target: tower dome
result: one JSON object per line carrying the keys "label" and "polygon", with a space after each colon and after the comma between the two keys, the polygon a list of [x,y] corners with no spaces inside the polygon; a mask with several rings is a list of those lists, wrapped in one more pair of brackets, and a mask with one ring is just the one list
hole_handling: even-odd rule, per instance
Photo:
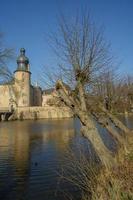
{"label": "tower dome", "polygon": [[29,60],[25,55],[25,49],[23,48],[20,49],[20,54],[17,59],[17,70],[22,71],[28,71],[29,61]]}

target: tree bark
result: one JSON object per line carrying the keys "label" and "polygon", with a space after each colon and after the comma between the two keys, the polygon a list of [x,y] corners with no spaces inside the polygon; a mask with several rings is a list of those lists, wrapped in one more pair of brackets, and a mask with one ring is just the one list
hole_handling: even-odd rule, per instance
{"label": "tree bark", "polygon": [[91,118],[90,116],[89,119],[87,121],[85,127],[83,124],[81,130],[81,131],[86,138],[90,141],[94,148],[103,165],[109,168],[113,166],[115,163],[114,164],[114,159],[112,154],[107,148],[104,144],[98,132],[92,119]]}
{"label": "tree bark", "polygon": [[123,138],[117,131],[113,129],[111,125],[109,123],[108,119],[103,116],[99,116],[101,115],[94,112],[92,112],[92,115],[95,117],[96,121],[104,127],[106,128],[113,138],[114,139],[115,139],[120,146],[123,145],[125,144],[123,143],[125,143]]}
{"label": "tree bark", "polygon": [[85,112],[87,111],[86,101],[85,98],[85,94],[83,86],[80,81],[78,81],[78,85],[79,97],[81,105],[81,109]]}
{"label": "tree bark", "polygon": [[[59,96],[70,109],[71,107],[71,109],[75,115],[79,118],[82,125],[82,126],[81,130],[83,134],[92,144],[101,161],[104,166],[108,167],[112,167],[112,166],[114,163],[114,159],[112,154],[107,148],[103,142],[99,134],[92,118],[91,119],[91,115],[89,115],[87,111],[84,111],[83,106],[81,110],[81,106],[80,102],[79,102],[72,97],[61,81],[58,81],[56,87],[57,92]],[[81,95],[82,101],[83,101],[84,96]]]}
{"label": "tree bark", "polygon": [[128,128],[117,118],[105,109],[104,107],[100,106],[100,108],[110,119],[115,125],[117,127],[123,131],[124,133],[129,134],[130,133],[130,129]]}

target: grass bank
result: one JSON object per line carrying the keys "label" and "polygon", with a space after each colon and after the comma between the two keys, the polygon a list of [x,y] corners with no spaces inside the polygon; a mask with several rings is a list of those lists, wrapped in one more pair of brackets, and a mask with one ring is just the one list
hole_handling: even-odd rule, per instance
{"label": "grass bank", "polygon": [[[97,178],[97,188],[96,186],[94,190],[92,190],[92,200],[133,200],[133,139],[131,139],[129,146],[129,151],[125,156],[124,161],[118,163],[116,167],[114,167],[111,171],[107,170],[107,169],[100,173],[100,174]],[[87,198],[83,198],[83,200],[87,200]]]}

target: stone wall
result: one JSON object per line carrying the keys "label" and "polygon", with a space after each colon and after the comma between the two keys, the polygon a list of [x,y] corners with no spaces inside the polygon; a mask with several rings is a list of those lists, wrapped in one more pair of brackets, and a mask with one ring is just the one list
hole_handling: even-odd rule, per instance
{"label": "stone wall", "polygon": [[64,118],[68,118],[73,117],[73,115],[71,111],[66,107],[58,107],[50,106],[47,106],[43,107],[21,107],[17,108],[16,113],[17,119],[43,119],[47,118],[51,119]]}
{"label": "stone wall", "polygon": [[6,107],[5,108],[7,107],[8,109],[9,105],[10,94],[9,91],[9,86],[7,85],[0,85],[0,108]]}
{"label": "stone wall", "polygon": [[42,106],[44,106],[49,105],[47,104],[48,100],[53,98],[53,95],[51,94],[43,94],[42,97]]}

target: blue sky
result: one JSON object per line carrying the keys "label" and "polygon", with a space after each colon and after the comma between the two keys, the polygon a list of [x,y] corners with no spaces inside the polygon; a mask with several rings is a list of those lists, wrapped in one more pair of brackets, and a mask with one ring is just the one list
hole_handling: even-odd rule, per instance
{"label": "blue sky", "polygon": [[[50,47],[48,39],[48,34],[52,31],[56,31],[57,27],[57,15],[61,12],[70,18],[79,10],[84,9],[88,9],[93,19],[98,25],[102,25],[105,29],[105,33],[107,40],[111,43],[113,52],[118,59],[121,63],[120,68],[120,72],[123,74],[133,74],[133,0],[0,0],[0,31],[4,32],[5,36],[4,40],[7,46],[14,48],[16,56],[19,54],[19,50],[22,46],[26,49],[26,53],[30,60],[33,81],[38,80],[38,76],[40,69],[44,66],[53,66],[55,62],[54,55]],[[14,58],[14,62],[9,63],[10,69],[14,70],[16,67],[16,62]]]}

